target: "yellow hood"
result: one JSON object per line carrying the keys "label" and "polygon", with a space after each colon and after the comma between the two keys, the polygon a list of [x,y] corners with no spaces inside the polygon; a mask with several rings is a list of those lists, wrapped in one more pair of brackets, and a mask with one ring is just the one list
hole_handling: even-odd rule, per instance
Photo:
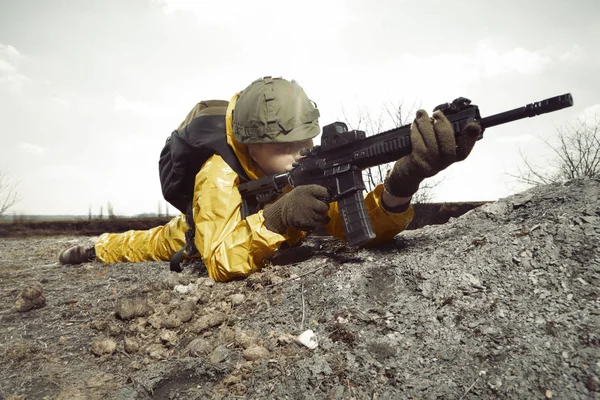
{"label": "yellow hood", "polygon": [[262,172],[248,153],[248,146],[236,141],[233,134],[232,121],[232,115],[239,93],[236,93],[231,99],[228,106],[226,114],[226,126],[227,142],[234,151],[236,156],[250,179],[255,180],[265,175]]}

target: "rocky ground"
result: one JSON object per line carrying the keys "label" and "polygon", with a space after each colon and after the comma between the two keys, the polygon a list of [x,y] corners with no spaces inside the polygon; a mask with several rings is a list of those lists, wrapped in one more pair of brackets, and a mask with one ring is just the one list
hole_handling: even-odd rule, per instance
{"label": "rocky ground", "polygon": [[[327,237],[310,237],[302,246],[282,251],[263,271],[245,280],[222,284],[208,279],[199,264],[188,264],[182,274],[169,273],[167,263],[114,264],[91,263],[71,268],[56,265],[58,251],[76,243],[91,243],[93,238],[60,237],[0,240],[0,399],[235,399],[464,399],[487,398],[526,399],[600,399],[600,180],[587,180],[537,188],[478,208],[444,225],[403,232],[391,244],[371,249],[354,249]],[[319,345],[313,350],[297,342],[297,335],[310,329],[314,332]]]}

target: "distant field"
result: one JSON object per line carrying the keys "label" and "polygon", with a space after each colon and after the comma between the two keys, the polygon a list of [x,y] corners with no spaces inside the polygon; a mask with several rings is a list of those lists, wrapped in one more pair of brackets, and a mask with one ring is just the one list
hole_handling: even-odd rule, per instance
{"label": "distant field", "polygon": [[[165,224],[173,217],[149,217],[141,218],[91,219],[48,220],[14,221],[6,220],[0,221],[0,237],[16,237],[39,236],[68,235],[96,236],[106,232],[113,233],[124,232],[130,230],[144,230]],[[415,216],[408,229],[417,229],[427,225],[443,224],[451,218],[457,218],[470,210],[487,203],[483,202],[462,202],[458,203],[442,203],[420,204],[414,205]]]}
{"label": "distant field", "polygon": [[75,220],[39,220],[15,222],[11,221],[4,221],[0,222],[0,237],[16,237],[39,236],[68,235],[96,236],[106,232],[114,233],[123,232],[130,230],[143,230],[166,224],[173,217],[151,217],[147,218],[127,218],[105,219],[95,219],[89,220],[85,219]]}

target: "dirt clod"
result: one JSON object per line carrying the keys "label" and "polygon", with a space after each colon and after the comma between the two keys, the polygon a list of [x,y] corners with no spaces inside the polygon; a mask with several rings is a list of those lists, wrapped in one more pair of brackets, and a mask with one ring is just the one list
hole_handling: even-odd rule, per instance
{"label": "dirt clod", "polygon": [[231,295],[230,300],[231,300],[231,304],[235,306],[240,305],[243,303],[246,297],[244,294],[239,293]]}
{"label": "dirt clod", "polygon": [[235,333],[234,338],[236,344],[246,349],[255,345],[257,340],[253,334],[239,330],[238,329]]}
{"label": "dirt clod", "polygon": [[243,358],[249,361],[256,361],[256,360],[268,358],[269,354],[270,354],[268,350],[265,348],[261,346],[254,345],[254,346],[248,348],[243,351]]}
{"label": "dirt clod", "polygon": [[213,347],[210,342],[204,339],[198,338],[191,341],[186,348],[186,353],[193,357],[205,356],[211,353],[213,349]]}
{"label": "dirt clod", "polygon": [[218,364],[224,361],[228,358],[229,354],[229,350],[224,346],[220,346],[213,350],[213,351],[210,356],[210,362],[213,364]]}
{"label": "dirt clod", "polygon": [[124,340],[124,351],[130,354],[135,353],[139,350],[139,344],[136,339],[129,337],[125,337]]}
{"label": "dirt clod", "polygon": [[123,320],[129,320],[133,319],[137,317],[145,317],[149,315],[153,312],[152,308],[149,305],[147,299],[143,298],[131,298],[129,299],[125,299],[120,301],[117,306],[116,313],[117,317]]}
{"label": "dirt clod", "polygon": [[179,340],[179,339],[176,333],[170,330],[163,330],[160,334],[160,339],[163,344],[164,345],[169,346],[173,346],[177,344]]}
{"label": "dirt clod", "polygon": [[46,299],[43,293],[43,289],[42,284],[37,283],[29,285],[23,288],[17,299],[15,303],[15,307],[18,312],[26,312],[35,309],[44,307],[46,304]]}
{"label": "dirt clod", "polygon": [[98,356],[101,356],[107,354],[112,354],[116,351],[117,347],[116,343],[113,339],[109,338],[102,338],[104,339],[97,340],[92,343],[91,350],[92,353]]}
{"label": "dirt clod", "polygon": [[146,352],[150,358],[157,360],[167,359],[169,353],[168,352],[161,344],[151,344],[146,348]]}
{"label": "dirt clod", "polygon": [[190,329],[191,332],[196,333],[200,333],[208,329],[221,324],[226,320],[226,315],[220,312],[216,311],[212,313],[201,317],[194,323]]}

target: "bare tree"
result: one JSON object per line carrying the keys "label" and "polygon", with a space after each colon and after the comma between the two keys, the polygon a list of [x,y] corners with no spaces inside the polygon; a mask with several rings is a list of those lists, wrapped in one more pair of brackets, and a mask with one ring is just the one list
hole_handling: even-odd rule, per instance
{"label": "bare tree", "polygon": [[600,118],[597,114],[590,123],[587,119],[579,119],[574,123],[558,129],[558,144],[553,144],[546,140],[542,139],[546,145],[552,150],[554,158],[545,163],[544,168],[532,164],[521,151],[521,157],[524,163],[524,167],[519,167],[517,174],[508,174],[521,182],[533,186],[562,182],[579,178],[600,176]]}
{"label": "bare tree", "polygon": [[[371,136],[395,128],[410,124],[414,118],[416,112],[420,106],[415,103],[407,109],[402,101],[396,102],[389,102],[383,105],[378,115],[374,117],[371,112],[364,108],[359,108],[357,114],[352,118],[348,118],[344,109],[342,112],[345,122],[349,127],[349,129],[364,130],[367,136]],[[370,168],[363,171],[363,178],[367,191],[370,191],[385,180],[388,172],[393,166],[393,163],[388,163]],[[413,197],[412,203],[423,203],[432,202],[434,190],[442,181],[429,179],[421,184],[419,190]]]}
{"label": "bare tree", "polygon": [[112,204],[111,202],[107,202],[107,215],[109,219],[116,219],[116,217],[114,213],[114,209]]}
{"label": "bare tree", "polygon": [[0,217],[7,213],[11,207],[13,207],[18,201],[17,183],[13,182],[9,179],[5,171],[0,171]]}
{"label": "bare tree", "polygon": [[425,204],[430,203],[433,201],[435,190],[443,181],[443,178],[433,178],[433,177],[424,180],[419,186],[419,190],[413,195],[411,202],[414,204]]}
{"label": "bare tree", "polygon": [[163,216],[162,213],[162,205],[160,199],[157,204],[157,217],[159,217],[159,218]]}
{"label": "bare tree", "polygon": [[99,219],[103,219],[103,207],[102,205],[100,206]]}
{"label": "bare tree", "polygon": [[92,219],[92,205],[90,204],[88,212],[88,220],[91,221]]}

